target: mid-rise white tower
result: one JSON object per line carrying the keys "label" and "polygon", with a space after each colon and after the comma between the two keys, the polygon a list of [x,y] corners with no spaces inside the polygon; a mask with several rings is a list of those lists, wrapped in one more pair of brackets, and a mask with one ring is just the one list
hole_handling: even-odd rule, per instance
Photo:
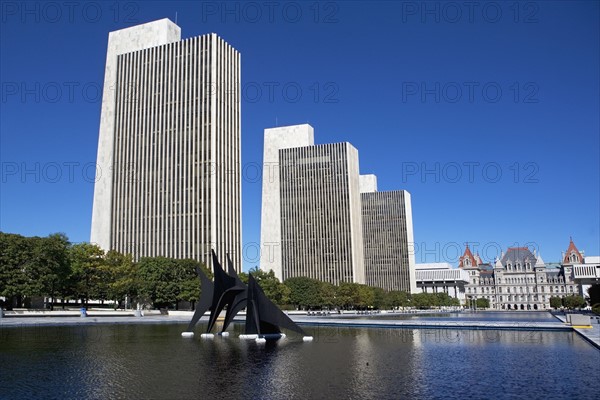
{"label": "mid-rise white tower", "polygon": [[307,124],[288,126],[265,129],[264,134],[263,175],[261,218],[261,249],[260,268],[266,271],[273,270],[276,276],[281,280],[282,274],[281,225],[280,193],[279,150],[289,148],[308,146],[314,145],[314,132],[313,127]]}

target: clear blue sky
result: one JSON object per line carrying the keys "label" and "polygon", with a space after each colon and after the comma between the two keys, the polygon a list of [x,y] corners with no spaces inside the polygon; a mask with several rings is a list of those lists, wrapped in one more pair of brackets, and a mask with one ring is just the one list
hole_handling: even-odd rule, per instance
{"label": "clear blue sky", "polygon": [[[558,261],[572,236],[577,246],[591,256],[600,252],[599,1],[479,2],[275,2],[229,2],[225,11],[222,2],[150,2],[65,2],[2,2],[0,39],[1,120],[0,230],[32,236],[64,231],[73,242],[89,240],[101,98],[97,92],[102,86],[108,32],[166,17],[177,21],[185,38],[215,31],[242,53],[242,156],[248,172],[262,162],[263,128],[309,122],[315,128],[316,143],[350,141],[359,151],[361,173],[376,173],[380,190],[406,189],[411,192],[417,262],[449,261],[456,265],[458,247],[470,241],[486,260],[512,245],[535,245],[547,262]],[[243,182],[243,240],[246,252],[244,270],[258,264],[255,253],[260,236],[261,181],[249,172]]]}

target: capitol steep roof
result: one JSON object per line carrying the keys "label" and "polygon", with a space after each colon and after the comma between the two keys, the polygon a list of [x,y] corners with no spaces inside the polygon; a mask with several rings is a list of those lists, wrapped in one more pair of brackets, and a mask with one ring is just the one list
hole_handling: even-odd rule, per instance
{"label": "capitol steep roof", "polygon": [[532,267],[536,265],[537,259],[533,253],[526,247],[515,247],[511,248],[508,248],[506,252],[503,256],[501,260],[501,265],[506,265],[510,263],[514,265],[518,263],[525,265],[525,263],[530,263]]}

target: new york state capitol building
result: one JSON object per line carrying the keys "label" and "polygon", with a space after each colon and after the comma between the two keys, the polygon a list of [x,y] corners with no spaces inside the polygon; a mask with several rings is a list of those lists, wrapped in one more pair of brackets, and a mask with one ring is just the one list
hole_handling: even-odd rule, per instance
{"label": "new york state capitol building", "polygon": [[563,297],[571,295],[587,296],[587,289],[591,284],[600,282],[600,257],[586,257],[583,251],[579,251],[571,238],[568,248],[562,255],[560,263],[545,263],[540,254],[525,247],[510,247],[497,258],[493,264],[484,262],[478,254],[473,254],[468,245],[459,260],[458,267],[453,269],[448,263],[428,264],[417,264],[417,282],[422,292],[445,292],[460,299],[463,304],[468,305],[480,298],[489,300],[490,308],[498,310],[537,310],[550,309],[550,297]]}

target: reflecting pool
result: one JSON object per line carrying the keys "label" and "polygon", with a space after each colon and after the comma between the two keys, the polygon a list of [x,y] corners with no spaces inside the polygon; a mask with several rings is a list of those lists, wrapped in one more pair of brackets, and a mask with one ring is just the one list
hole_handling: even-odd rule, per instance
{"label": "reflecting pool", "polygon": [[[556,322],[557,320],[553,315],[548,312],[529,312],[525,311],[505,312],[498,312],[485,311],[481,312],[460,312],[417,314],[396,313],[392,312],[371,314],[344,314],[339,316],[345,318],[370,319],[383,319],[428,320],[455,322],[482,321],[495,322],[495,321],[523,323],[536,322]],[[335,317],[339,314],[331,314]]]}
{"label": "reflecting pool", "polygon": [[[306,343],[291,335],[281,342],[258,345],[253,341],[241,341],[236,337],[243,327],[236,323],[232,337],[209,340],[180,338],[184,324],[159,324],[143,325],[124,324],[81,326],[0,328],[0,398],[87,398],[98,399],[121,398],[195,398],[309,399],[322,398],[385,399],[416,398],[473,399],[494,398],[595,399],[600,390],[600,352],[572,332],[381,329],[322,327],[306,327],[306,331],[316,337],[314,342]],[[201,332],[205,326],[200,325],[195,332]]]}

